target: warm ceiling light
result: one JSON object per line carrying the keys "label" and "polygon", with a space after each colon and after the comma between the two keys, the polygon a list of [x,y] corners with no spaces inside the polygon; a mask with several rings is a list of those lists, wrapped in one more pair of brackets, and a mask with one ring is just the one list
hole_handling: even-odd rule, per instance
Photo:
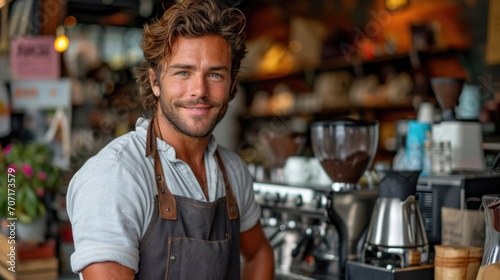
{"label": "warm ceiling light", "polygon": [[408,5],[410,0],[385,0],[385,2],[386,6],[389,11],[396,11],[400,10],[404,8]]}
{"label": "warm ceiling light", "polygon": [[69,44],[69,39],[64,35],[59,35],[61,36],[57,36],[54,42],[54,46],[55,50],[59,52],[63,52],[68,48]]}
{"label": "warm ceiling light", "polygon": [[64,27],[65,26],[58,26],[57,31],[57,36],[54,42],[54,47],[56,51],[61,53],[65,51],[68,47],[69,45],[69,41],[68,37],[65,36]]}

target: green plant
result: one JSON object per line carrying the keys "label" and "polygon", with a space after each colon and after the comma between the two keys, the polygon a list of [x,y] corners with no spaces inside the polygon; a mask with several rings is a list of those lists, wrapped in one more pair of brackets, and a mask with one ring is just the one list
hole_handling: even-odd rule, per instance
{"label": "green plant", "polygon": [[47,193],[55,191],[60,187],[60,170],[52,164],[52,155],[49,146],[45,144],[36,143],[26,144],[26,145],[14,143],[6,146],[2,151],[0,159],[0,217],[16,217],[19,221],[29,223],[34,219],[45,214],[46,210],[44,199]]}

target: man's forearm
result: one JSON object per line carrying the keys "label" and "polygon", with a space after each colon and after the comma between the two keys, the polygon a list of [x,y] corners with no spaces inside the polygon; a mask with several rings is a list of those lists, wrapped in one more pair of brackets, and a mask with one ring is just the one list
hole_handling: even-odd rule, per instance
{"label": "man's forearm", "polygon": [[265,246],[260,249],[254,257],[250,260],[245,260],[242,273],[242,280],[274,280],[274,260],[272,248],[269,246]]}

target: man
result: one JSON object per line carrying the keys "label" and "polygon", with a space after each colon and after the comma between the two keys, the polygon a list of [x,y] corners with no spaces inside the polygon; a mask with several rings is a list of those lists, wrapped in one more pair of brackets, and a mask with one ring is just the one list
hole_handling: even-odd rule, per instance
{"label": "man", "polygon": [[[72,179],[67,195],[68,211],[73,229],[75,252],[71,258],[72,269],[86,279],[240,279],[274,279],[273,252],[262,230],[259,208],[254,199],[251,176],[241,159],[234,153],[218,145],[211,132],[226,112],[229,102],[236,92],[237,73],[246,51],[243,30],[245,23],[244,15],[234,8],[221,9],[214,1],[185,0],[172,6],[160,19],[144,28],[142,48],[146,62],[137,69],[138,78],[144,97],[144,105],[153,115],[150,121],[141,118],[137,121],[136,130],[116,139],[85,164]],[[240,253],[243,261],[243,267],[240,271]]]}

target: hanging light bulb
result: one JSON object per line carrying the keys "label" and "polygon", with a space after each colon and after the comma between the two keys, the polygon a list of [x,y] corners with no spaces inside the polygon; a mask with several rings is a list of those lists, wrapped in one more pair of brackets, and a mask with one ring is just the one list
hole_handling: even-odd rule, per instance
{"label": "hanging light bulb", "polygon": [[409,5],[409,0],[386,0],[385,3],[388,10],[392,12],[401,10],[402,9]]}
{"label": "hanging light bulb", "polygon": [[61,53],[65,51],[68,47],[69,45],[69,41],[68,37],[65,36],[65,31],[64,26],[58,26],[57,29],[56,34],[56,38],[54,42],[54,47],[56,51]]}

